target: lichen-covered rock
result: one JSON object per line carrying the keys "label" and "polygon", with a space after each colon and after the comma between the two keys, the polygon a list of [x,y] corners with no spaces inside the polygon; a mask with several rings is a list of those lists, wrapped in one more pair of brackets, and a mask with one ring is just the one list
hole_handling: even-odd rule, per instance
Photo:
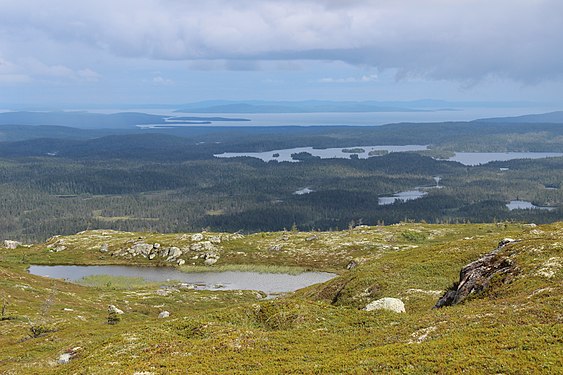
{"label": "lichen-covered rock", "polygon": [[216,258],[207,258],[209,259],[205,259],[204,264],[209,266],[214,264],[219,260]]}
{"label": "lichen-covered rock", "polygon": [[120,309],[118,308],[114,305],[109,305],[108,308],[108,312],[110,313],[114,313],[120,315],[125,313]]}
{"label": "lichen-covered rock", "polygon": [[216,247],[209,241],[201,241],[203,242],[196,243],[191,245],[190,248],[193,251],[197,251],[195,252],[202,251],[212,251],[216,249]]}
{"label": "lichen-covered rock", "polygon": [[109,248],[108,244],[106,243],[105,243],[101,245],[99,251],[103,253],[108,252]]}
{"label": "lichen-covered rock", "polygon": [[209,241],[213,244],[220,244],[221,242],[221,238],[218,236],[214,236],[209,239]]}
{"label": "lichen-covered rock", "polygon": [[272,251],[274,252],[281,251],[283,248],[283,244],[273,244],[275,245],[271,245],[268,249],[268,251]]}
{"label": "lichen-covered rock", "polygon": [[177,247],[171,247],[168,252],[168,256],[167,261],[173,262],[177,261],[177,257],[178,258],[182,255],[182,251]]}
{"label": "lichen-covered rock", "polygon": [[459,282],[455,284],[439,299],[434,308],[440,308],[446,306],[451,306],[459,303],[466,299],[470,295],[484,291],[489,288],[492,279],[500,277],[500,279],[503,283],[512,279],[512,275],[517,272],[517,268],[513,261],[506,255],[500,254],[501,250],[508,244],[516,242],[516,240],[506,238],[501,241],[496,249],[475,261],[468,264],[461,269]]}
{"label": "lichen-covered rock", "polygon": [[198,233],[191,235],[191,240],[195,242],[202,241],[204,238],[203,234],[199,233]]}
{"label": "lichen-covered rock", "polygon": [[9,240],[5,240],[4,243],[4,247],[8,249],[16,249],[17,247],[22,245],[22,243],[17,241]]}
{"label": "lichen-covered rock", "polygon": [[153,245],[144,243],[139,243],[134,245],[131,249],[134,256],[139,255],[146,257],[148,256],[153,248]]}
{"label": "lichen-covered rock", "polygon": [[347,270],[351,270],[357,267],[358,265],[358,264],[355,260],[351,260],[347,265],[346,268]]}
{"label": "lichen-covered rock", "polygon": [[373,301],[367,305],[367,306],[363,309],[367,311],[380,310],[382,309],[392,311],[398,313],[405,313],[405,307],[403,302],[399,299],[395,298],[386,297],[378,300]]}

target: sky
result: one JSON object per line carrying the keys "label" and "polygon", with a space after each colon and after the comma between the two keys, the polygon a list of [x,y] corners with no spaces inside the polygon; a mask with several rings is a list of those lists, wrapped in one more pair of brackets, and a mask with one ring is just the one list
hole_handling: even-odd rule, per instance
{"label": "sky", "polygon": [[114,106],[126,104],[176,104],[216,99],[239,100],[364,100],[397,101],[427,98],[460,101],[526,102],[563,109],[563,0],[194,0],[0,0],[0,109],[21,106],[57,106],[61,107]]}

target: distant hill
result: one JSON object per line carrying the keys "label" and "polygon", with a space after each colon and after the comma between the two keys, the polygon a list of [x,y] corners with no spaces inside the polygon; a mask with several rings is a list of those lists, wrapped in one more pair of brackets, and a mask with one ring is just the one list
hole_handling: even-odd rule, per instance
{"label": "distant hill", "polygon": [[213,151],[201,150],[191,139],[156,133],[140,134],[110,135],[98,138],[82,140],[72,139],[39,138],[13,142],[0,142],[0,157],[29,157],[44,156],[74,158],[83,158],[95,160],[110,159],[149,160],[155,161],[174,160],[189,160],[207,158],[211,158]]}
{"label": "distant hill", "polygon": [[[251,120],[240,118],[210,117],[177,117],[136,112],[124,112],[109,114],[93,113],[81,111],[32,112],[26,111],[20,111],[18,112],[8,112],[0,113],[0,125],[22,125],[33,126],[70,127],[80,129],[98,130],[103,129],[133,129],[138,125],[164,125],[172,123],[176,125],[207,125],[213,122],[247,122]],[[56,131],[53,127],[51,130]]]}
{"label": "distant hill", "polygon": [[553,112],[539,114],[533,114],[511,117],[486,118],[482,119],[475,120],[474,122],[490,122],[501,123],[499,122],[508,123],[506,122],[515,123],[563,123],[563,111],[557,111]]}
{"label": "distant hill", "polygon": [[319,101],[314,100],[310,101],[247,101],[243,102],[221,101],[209,101],[187,104],[178,109],[176,112],[191,113],[310,113],[343,112],[417,112],[425,110],[411,108],[399,103],[393,103],[394,105],[372,101],[359,102]]}
{"label": "distant hill", "polygon": [[127,112],[111,114],[104,114],[84,112],[67,112],[62,111],[58,112],[10,112],[0,113],[0,125],[45,125],[66,126],[84,129],[121,128],[130,128],[137,125],[150,124],[161,124],[165,123],[165,117],[160,115],[155,115],[133,112]]}

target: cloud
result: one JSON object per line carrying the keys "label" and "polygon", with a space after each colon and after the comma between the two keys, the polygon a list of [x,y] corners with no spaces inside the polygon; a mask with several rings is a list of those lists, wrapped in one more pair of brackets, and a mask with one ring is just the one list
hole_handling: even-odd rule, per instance
{"label": "cloud", "polygon": [[329,77],[318,80],[319,83],[364,83],[377,81],[379,75],[375,74],[371,74],[369,75],[364,75],[360,77],[335,78]]}
{"label": "cloud", "polygon": [[165,78],[160,75],[154,77],[153,76],[152,83],[156,85],[160,85],[164,86],[173,84],[174,82],[173,80]]}
{"label": "cloud", "polygon": [[[535,82],[563,76],[562,23],[563,2],[559,0],[457,0],[453,1],[437,0],[355,0],[351,1],[329,0],[122,0],[117,2],[113,0],[50,0],[47,7],[42,0],[17,1],[3,1],[0,16],[0,33],[12,49],[22,54],[32,54],[34,43],[45,41],[65,46],[78,45],[89,48],[94,53],[106,53],[113,56],[159,60],[224,61],[216,65],[221,69],[234,70],[258,69],[261,61],[276,60],[280,61],[305,60],[339,61],[380,70],[391,69],[398,71],[397,78],[420,77],[439,80],[473,81],[495,76],[527,82]],[[64,68],[52,64],[52,74],[68,75]],[[25,38],[32,34],[40,38]],[[50,58],[70,58],[63,55]]]}
{"label": "cloud", "polygon": [[12,62],[0,57],[0,82],[5,83],[20,83],[31,82],[41,80],[53,80],[61,82],[69,81],[92,82],[98,81],[101,77],[101,75],[89,68],[74,70],[64,65],[59,64],[51,65],[46,64],[34,59],[28,59],[18,64]]}

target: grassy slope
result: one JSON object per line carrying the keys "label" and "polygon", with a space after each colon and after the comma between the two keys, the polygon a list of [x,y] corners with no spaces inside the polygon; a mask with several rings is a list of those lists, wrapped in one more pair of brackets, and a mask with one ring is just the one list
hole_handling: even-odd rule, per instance
{"label": "grassy slope", "polygon": [[[210,292],[179,289],[165,296],[156,293],[158,285],[140,283],[129,288],[116,284],[87,287],[33,276],[24,272],[28,263],[56,264],[75,263],[87,264],[130,263],[151,264],[143,258],[125,259],[98,252],[101,243],[108,243],[111,251],[131,245],[127,241],[143,237],[147,243],[158,242],[165,246],[189,246],[192,236],[91,231],[63,238],[66,249],[58,253],[47,252],[45,244],[13,250],[0,250],[0,298],[6,302],[5,320],[0,322],[0,373],[130,373],[146,371],[157,373],[422,373],[426,372],[457,373],[463,370],[480,373],[557,373],[563,370],[562,280],[563,250],[563,223],[538,227],[498,224],[448,225],[405,224],[387,227],[361,227],[350,231],[309,233],[260,233],[237,239],[219,234],[223,239],[217,251],[221,256],[217,265],[287,266],[337,271],[340,276],[322,285],[313,286],[276,300],[260,301],[253,292]],[[497,285],[484,295],[458,306],[435,310],[431,309],[441,292],[457,279],[461,266],[492,250],[504,236],[522,239],[502,250],[516,262],[520,272],[511,284]],[[407,313],[366,312],[359,309],[369,302],[382,297],[399,297],[405,302]],[[117,325],[106,324],[108,304],[115,304],[126,312]],[[76,358],[66,365],[56,365],[56,360],[66,349],[81,346]],[[43,327],[51,331],[32,339],[30,327]],[[360,265],[351,271],[345,271],[345,264],[355,258]],[[172,312],[169,319],[156,319],[162,309]],[[271,251],[271,246],[282,244],[281,250]]]}

